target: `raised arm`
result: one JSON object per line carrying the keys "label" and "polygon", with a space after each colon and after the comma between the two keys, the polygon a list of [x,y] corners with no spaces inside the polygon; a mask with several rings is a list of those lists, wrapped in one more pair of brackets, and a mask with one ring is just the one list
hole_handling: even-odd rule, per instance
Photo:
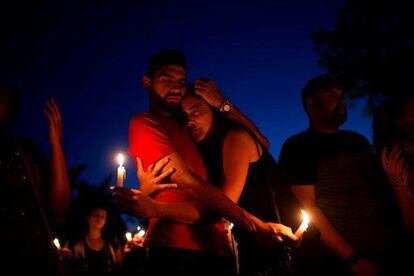
{"label": "raised arm", "polygon": [[[195,92],[202,97],[207,103],[216,108],[220,109],[225,100],[225,98],[221,92],[216,84],[212,81],[205,78],[201,78],[195,81]],[[224,112],[228,118],[234,121],[238,122],[247,128],[260,142],[263,145],[268,149],[270,146],[270,144],[266,137],[260,132],[255,124],[232,103],[232,107],[229,112]]]}
{"label": "raised arm", "polygon": [[383,151],[381,156],[383,167],[388,177],[390,182],[393,186],[396,197],[405,226],[413,235],[414,233],[414,199],[411,193],[409,183],[413,183],[413,176],[410,172],[408,167],[404,159],[401,155],[401,152],[398,146],[394,146],[392,150],[389,153],[385,148]]}
{"label": "raised arm", "polygon": [[44,112],[49,121],[49,137],[51,149],[51,176],[50,182],[51,182],[48,193],[48,199],[51,210],[59,225],[62,221],[67,211],[70,200],[70,186],[67,171],[62,140],[62,120],[59,108],[53,99],[48,101]]}

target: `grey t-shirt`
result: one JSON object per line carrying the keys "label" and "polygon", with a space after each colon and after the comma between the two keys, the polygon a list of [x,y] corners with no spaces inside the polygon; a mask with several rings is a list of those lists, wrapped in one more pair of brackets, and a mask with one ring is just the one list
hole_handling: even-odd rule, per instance
{"label": "grey t-shirt", "polygon": [[383,259],[394,250],[398,250],[402,243],[401,238],[403,231],[401,225],[401,220],[393,194],[392,188],[382,170],[378,159],[367,140],[363,136],[351,131],[343,131],[333,134],[326,134],[318,133],[308,130],[291,137],[284,143],[280,156],[280,164],[286,175],[289,185],[315,185],[316,204],[328,218],[332,224],[360,255],[379,260]]}

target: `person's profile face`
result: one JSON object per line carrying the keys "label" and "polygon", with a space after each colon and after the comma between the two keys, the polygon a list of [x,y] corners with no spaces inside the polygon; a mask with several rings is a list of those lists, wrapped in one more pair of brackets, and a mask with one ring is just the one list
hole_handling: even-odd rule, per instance
{"label": "person's profile face", "polygon": [[173,109],[179,107],[186,90],[186,71],[184,67],[176,65],[165,65],[155,72],[152,78],[147,77],[147,83],[144,79],[144,84],[149,91],[156,97],[158,101],[164,105],[165,107]]}
{"label": "person's profile face", "polygon": [[317,93],[313,99],[313,107],[314,113],[318,119],[330,124],[338,127],[342,125],[346,121],[347,117],[347,108],[343,89],[335,85],[329,85]]}
{"label": "person's profile face", "polygon": [[90,227],[101,229],[105,226],[107,217],[107,212],[103,209],[99,208],[95,208],[90,214],[89,213],[88,220]]}
{"label": "person's profile face", "polygon": [[200,142],[206,139],[211,132],[213,125],[214,121],[213,117],[213,113],[210,107],[204,100],[197,96],[191,95],[186,95],[183,99],[181,104],[183,112],[186,116],[186,129],[192,139],[196,142]]}

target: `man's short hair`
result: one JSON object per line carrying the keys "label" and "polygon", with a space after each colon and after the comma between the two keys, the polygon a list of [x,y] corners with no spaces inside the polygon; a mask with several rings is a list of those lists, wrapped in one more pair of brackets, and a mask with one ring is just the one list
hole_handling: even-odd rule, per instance
{"label": "man's short hair", "polygon": [[302,102],[305,109],[306,111],[306,107],[305,102],[307,98],[314,97],[320,91],[321,91],[329,86],[334,85],[342,88],[343,86],[340,80],[339,79],[328,74],[323,74],[309,80],[305,86],[302,91]]}
{"label": "man's short hair", "polygon": [[164,66],[169,65],[177,65],[186,68],[187,63],[186,58],[182,51],[181,51],[177,49],[168,49],[157,53],[151,56],[148,65],[146,75],[151,76],[153,76],[157,70],[158,70]]}

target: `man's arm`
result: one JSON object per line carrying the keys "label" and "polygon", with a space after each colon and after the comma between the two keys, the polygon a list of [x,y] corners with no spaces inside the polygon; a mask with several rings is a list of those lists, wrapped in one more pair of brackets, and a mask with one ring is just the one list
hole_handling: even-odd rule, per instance
{"label": "man's arm", "polygon": [[171,177],[172,182],[177,183],[179,188],[187,192],[195,199],[200,202],[209,209],[219,214],[252,235],[258,242],[264,245],[268,245],[273,246],[283,240],[282,236],[293,240],[297,240],[295,236],[287,234],[285,230],[282,234],[277,226],[270,223],[266,223],[244,210],[218,189],[195,175],[186,165],[178,154],[174,152],[168,156],[171,161],[166,168],[168,170],[170,165],[176,169],[176,171]]}
{"label": "man's arm", "polygon": [[[208,79],[203,78],[195,81],[195,92],[201,96],[207,103],[215,108],[220,108],[225,99],[223,95],[220,91],[216,84],[212,81]],[[270,146],[270,144],[266,137],[259,131],[256,125],[233,104],[232,109],[228,112],[224,113],[229,119],[237,122],[246,127],[260,142],[263,145],[268,149]]]}
{"label": "man's arm", "polygon": [[[352,247],[341,235],[330,222],[329,220],[322,211],[315,203],[315,186],[303,184],[304,185],[295,185],[291,187],[292,191],[299,201],[310,215],[312,218],[312,222],[320,232],[321,236],[321,242],[331,251],[343,261],[347,260],[355,253]],[[358,275],[371,275],[375,274],[375,266],[366,259],[360,258],[351,268],[352,272]]]}

